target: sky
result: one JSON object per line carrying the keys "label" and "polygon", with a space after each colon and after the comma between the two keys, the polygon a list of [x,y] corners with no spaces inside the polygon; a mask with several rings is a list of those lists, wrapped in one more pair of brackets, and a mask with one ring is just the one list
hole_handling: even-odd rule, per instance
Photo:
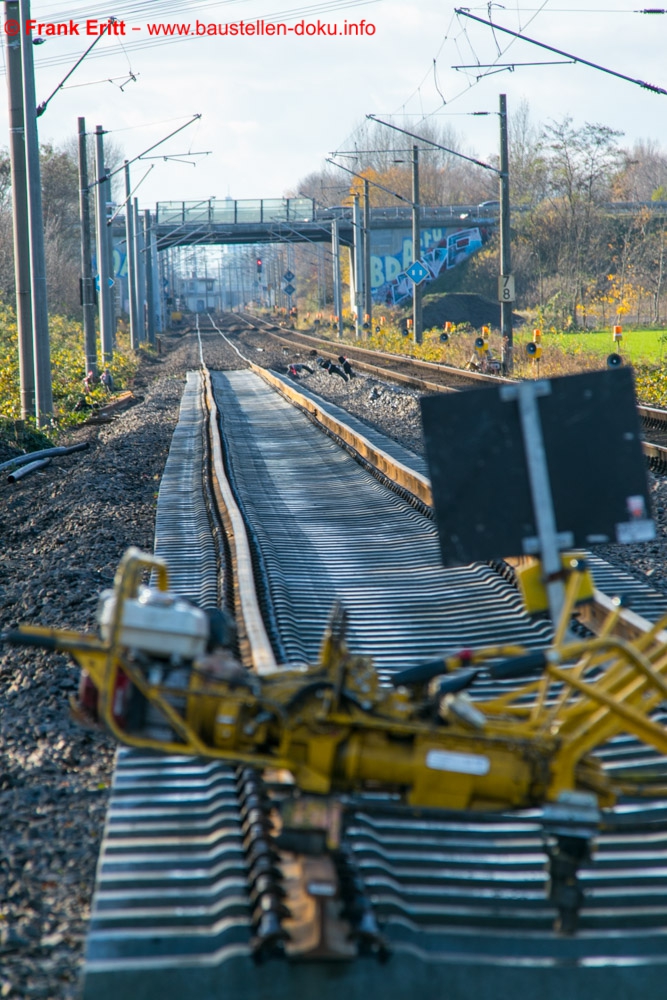
{"label": "sky", "polygon": [[[667,97],[585,65],[563,62],[565,58],[455,13],[457,3],[435,0],[120,0],[116,2],[33,0],[31,15],[46,41],[34,47],[37,102],[47,100],[96,36],[109,15],[119,19],[114,35],[105,34],[50,102],[39,123],[40,142],[62,143],[76,136],[78,116],[84,116],[89,132],[100,124],[130,160],[198,114],[202,117],[153,152],[177,157],[134,163],[131,176],[142,208],[152,208],[156,202],[224,198],[272,198],[295,192],[300,179],[321,168],[332,151],[353,149],[357,130],[369,113],[409,129],[424,118],[446,123],[456,132],[459,151],[486,159],[498,149],[498,94],[506,93],[509,114],[526,100],[535,124],[570,116],[576,126],[595,121],[624,132],[623,144],[650,138],[667,149]],[[643,14],[641,4],[612,0],[526,0],[463,7],[482,20],[492,19],[499,25],[625,76],[667,89],[667,15]],[[294,29],[284,34],[208,34],[243,21],[245,32],[258,21]],[[8,145],[7,99],[0,101],[0,145]],[[189,37],[151,36],[148,25],[161,32],[190,24]],[[58,23],[79,34],[54,35]]]}

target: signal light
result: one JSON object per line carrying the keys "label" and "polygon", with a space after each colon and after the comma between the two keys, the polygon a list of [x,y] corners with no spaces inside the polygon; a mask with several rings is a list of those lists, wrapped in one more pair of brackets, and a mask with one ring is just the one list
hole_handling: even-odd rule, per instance
{"label": "signal light", "polygon": [[257,258],[256,260],[257,274],[261,276],[262,270],[262,260],[261,258]]}
{"label": "signal light", "polygon": [[611,353],[607,358],[607,366],[611,368],[619,367],[623,364],[623,360],[621,356],[616,353]]}
{"label": "signal light", "polygon": [[536,360],[540,358],[542,352],[542,348],[540,344],[536,342],[530,342],[526,344],[526,350],[529,356]]}

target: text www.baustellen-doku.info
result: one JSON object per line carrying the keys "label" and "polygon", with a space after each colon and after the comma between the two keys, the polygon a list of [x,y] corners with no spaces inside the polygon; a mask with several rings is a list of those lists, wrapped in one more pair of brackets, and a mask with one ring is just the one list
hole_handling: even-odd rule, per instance
{"label": "text www.baustellen-doku.info", "polygon": [[159,37],[245,37],[250,36],[339,37],[374,36],[376,31],[376,25],[365,20],[336,22],[310,21],[302,20],[292,24],[268,21],[261,19],[223,23],[203,22],[199,21],[170,23],[162,22],[130,25],[125,21],[112,18],[104,20],[91,18],[82,20],[50,21],[27,20],[23,22],[10,19],[5,20],[3,26],[4,33],[8,35],[18,35],[23,31],[26,35],[35,37],[76,36],[97,37],[104,34],[116,37],[140,37],[140,34]]}

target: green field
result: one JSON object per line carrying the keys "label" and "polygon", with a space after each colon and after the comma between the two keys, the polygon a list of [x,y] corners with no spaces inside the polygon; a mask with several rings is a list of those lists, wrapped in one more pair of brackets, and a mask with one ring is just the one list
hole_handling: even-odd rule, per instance
{"label": "green field", "polygon": [[[630,330],[623,329],[622,340],[619,344],[614,342],[611,330],[591,332],[557,333],[544,332],[542,338],[542,347],[545,354],[552,348],[557,348],[567,355],[592,354],[604,356],[614,352],[618,353],[626,360],[636,365],[655,364],[667,359],[667,330],[646,329]],[[532,339],[532,331],[521,331],[516,332],[516,341],[520,346]]]}

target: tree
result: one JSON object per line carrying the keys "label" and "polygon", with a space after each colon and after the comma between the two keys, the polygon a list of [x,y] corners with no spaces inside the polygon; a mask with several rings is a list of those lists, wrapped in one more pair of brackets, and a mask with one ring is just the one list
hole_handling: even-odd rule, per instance
{"label": "tree", "polygon": [[65,149],[46,144],[40,150],[45,247],[47,278],[47,294],[50,311],[70,315],[78,314],[79,308],[80,245],[78,180],[78,163],[76,158]]}
{"label": "tree", "polygon": [[538,222],[549,220],[550,246],[546,247],[543,237],[538,239],[549,253],[551,265],[566,282],[565,295],[574,324],[578,322],[578,310],[582,310],[584,325],[592,277],[600,276],[600,265],[607,257],[609,218],[601,209],[604,202],[610,198],[613,179],[623,158],[616,139],[622,134],[604,125],[587,123],[581,128],[574,128],[571,118],[567,117],[561,121],[549,123],[543,127],[541,144],[546,167],[547,212],[541,207]]}
{"label": "tree", "polygon": [[[40,158],[47,280],[47,292],[50,310],[73,314],[79,310],[78,280],[79,264],[78,237],[78,169],[76,160],[63,150],[47,144],[40,148]],[[9,303],[15,303],[15,284],[10,161],[8,150],[1,150],[0,155],[0,296]]]}
{"label": "tree", "polygon": [[[424,205],[476,204],[497,195],[495,175],[460,158],[453,153],[438,149],[391,130],[377,122],[364,120],[355,131],[353,148],[340,155],[342,165],[357,173],[372,172],[368,176],[408,199],[412,197],[412,146],[420,145],[420,201]],[[320,171],[310,174],[296,185],[298,193],[310,197],[327,206],[343,203],[350,190],[350,176],[332,166],[327,166]],[[403,124],[405,129],[450,149],[474,156],[474,152],[466,150],[451,126],[437,123],[409,120]],[[373,205],[396,205],[397,201],[388,193],[375,189],[371,199]]]}
{"label": "tree", "polygon": [[539,129],[534,126],[530,119],[529,104],[523,100],[515,111],[509,116],[508,131],[510,189],[511,205],[516,206],[529,206],[539,204],[546,195],[548,170],[542,147],[542,140]]}
{"label": "tree", "polygon": [[623,151],[623,162],[613,182],[612,193],[614,200],[630,202],[649,202],[653,200],[667,200],[667,156],[654,140],[646,139],[635,142],[631,148]]}
{"label": "tree", "polygon": [[[79,318],[80,313],[79,282],[80,270],[79,185],[77,139],[73,138],[59,146],[45,144],[40,147],[40,161],[47,279],[48,310]],[[8,149],[0,150],[0,298],[12,304],[15,300],[15,287],[10,159]],[[111,143],[104,149],[108,168],[115,169],[122,160],[122,154],[119,147]],[[92,136],[89,142],[89,162],[92,162]]]}
{"label": "tree", "polygon": [[0,150],[0,298],[7,302],[13,303],[15,296],[15,282],[13,252],[13,226],[11,202],[11,168],[8,150]]}

